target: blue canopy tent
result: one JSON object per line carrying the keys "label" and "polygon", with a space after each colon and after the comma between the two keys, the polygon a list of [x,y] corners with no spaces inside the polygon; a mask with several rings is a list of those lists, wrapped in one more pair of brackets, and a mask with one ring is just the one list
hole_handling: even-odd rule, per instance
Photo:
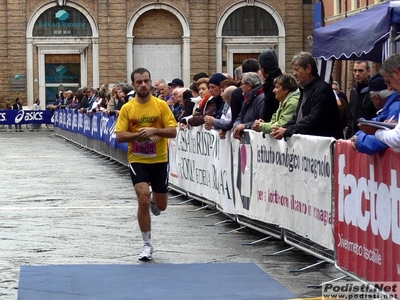
{"label": "blue canopy tent", "polygon": [[398,34],[397,26],[400,25],[400,1],[390,1],[371,7],[366,10],[327,26],[315,29],[313,33],[313,57],[325,60],[367,60],[381,63],[385,59],[391,54],[396,53],[396,45]]}

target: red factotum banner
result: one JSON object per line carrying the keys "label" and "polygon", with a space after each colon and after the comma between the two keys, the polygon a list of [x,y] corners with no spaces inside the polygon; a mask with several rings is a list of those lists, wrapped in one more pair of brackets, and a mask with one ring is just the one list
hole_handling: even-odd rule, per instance
{"label": "red factotum banner", "polygon": [[338,266],[372,283],[385,281],[396,282],[400,281],[400,159],[400,154],[389,149],[382,153],[371,156],[355,152],[352,148],[350,141],[341,141],[336,144],[334,173],[335,179],[335,244]]}

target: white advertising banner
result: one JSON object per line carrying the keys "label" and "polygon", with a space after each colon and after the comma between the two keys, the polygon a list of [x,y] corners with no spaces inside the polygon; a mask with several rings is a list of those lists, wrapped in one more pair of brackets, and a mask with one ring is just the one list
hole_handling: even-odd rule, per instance
{"label": "white advertising banner", "polygon": [[332,220],[332,178],[333,170],[331,145],[334,139],[330,138],[301,135],[294,135],[287,141],[274,139],[267,135],[264,139],[263,134],[252,131],[246,131],[244,138],[240,141],[233,141],[233,175],[237,214],[267,223],[274,224],[292,231],[299,235],[307,238],[329,249],[334,250]]}
{"label": "white advertising banner", "polygon": [[176,139],[169,139],[168,145],[169,159],[169,168],[170,166],[169,175],[169,184],[175,186],[175,187],[179,187],[180,181],[179,183],[178,172],[178,168],[177,170],[178,165],[176,159],[177,156],[176,151]]}
{"label": "white advertising banner", "polygon": [[178,130],[177,136],[175,140],[171,140],[169,145],[170,167],[170,183],[192,194],[200,196],[216,203],[223,212],[234,215],[235,211],[233,196],[232,175],[231,137],[227,135],[226,139],[221,140],[217,131],[204,129],[202,125],[190,129]]}

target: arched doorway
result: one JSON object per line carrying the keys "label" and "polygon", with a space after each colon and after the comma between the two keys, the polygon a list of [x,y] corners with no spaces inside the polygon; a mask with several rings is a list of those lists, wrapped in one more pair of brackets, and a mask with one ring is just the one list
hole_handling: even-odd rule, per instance
{"label": "arched doorway", "polygon": [[276,10],[269,5],[259,1],[244,1],[235,4],[228,8],[222,15],[217,24],[217,35],[216,50],[217,72],[222,72],[222,66],[226,63],[227,72],[232,75],[235,67],[239,65],[239,61],[244,58],[256,58],[263,51],[267,49],[273,49],[278,53],[279,65],[283,71],[285,68],[285,30],[283,21]]}
{"label": "arched doorway", "polygon": [[[75,90],[80,86],[88,84],[88,66],[92,64],[93,70],[93,76],[92,83],[94,87],[98,87],[99,83],[99,75],[97,71],[99,68],[98,57],[99,53],[98,46],[98,30],[93,18],[84,8],[73,2],[68,3],[68,6],[57,6],[57,3],[53,2],[43,6],[33,14],[28,24],[26,36],[27,50],[27,96],[28,106],[32,106],[34,95],[34,88],[38,89],[39,98],[47,105],[52,102],[60,89],[70,89]],[[88,61],[89,53],[89,48],[91,48],[92,61]]]}
{"label": "arched doorway", "polygon": [[[129,21],[127,31],[127,58],[128,82],[130,82],[130,75],[134,68],[141,67],[147,68],[151,73],[153,80],[160,78],[171,80],[176,77],[182,78],[187,85],[190,81],[190,32],[188,22],[181,12],[175,8],[166,4],[154,3],[142,7],[133,15]],[[163,20],[158,23],[154,20]]]}

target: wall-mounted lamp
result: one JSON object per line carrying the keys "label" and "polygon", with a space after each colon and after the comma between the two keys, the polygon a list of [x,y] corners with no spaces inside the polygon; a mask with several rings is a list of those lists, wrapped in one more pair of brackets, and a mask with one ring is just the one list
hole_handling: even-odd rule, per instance
{"label": "wall-mounted lamp", "polygon": [[59,6],[66,6],[66,4],[67,0],[57,0],[58,7]]}
{"label": "wall-mounted lamp", "polygon": [[307,39],[307,40],[309,43],[311,47],[313,44],[313,37],[312,36],[308,36]]}

